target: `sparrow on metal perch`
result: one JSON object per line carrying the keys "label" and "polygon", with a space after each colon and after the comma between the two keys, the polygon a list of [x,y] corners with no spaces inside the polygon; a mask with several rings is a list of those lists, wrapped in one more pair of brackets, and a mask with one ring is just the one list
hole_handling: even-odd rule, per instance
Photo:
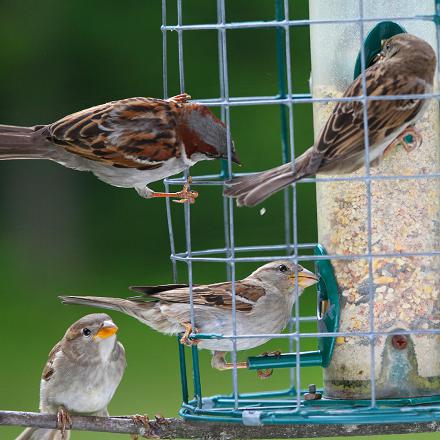
{"label": "sparrow on metal perch", "polygon": [[[183,284],[136,287],[130,288],[144,295],[126,299],[84,296],[60,296],[61,301],[66,304],[77,304],[94,306],[119,311],[129,315],[160,332],[171,335],[183,334],[181,342],[185,344],[197,344],[198,348],[213,350],[213,355],[211,363],[212,367],[221,370],[233,368],[233,364],[225,362],[225,354],[233,350],[233,345],[231,339],[190,339],[191,334],[203,333],[231,335],[233,331],[232,312],[233,308],[232,285],[231,281],[207,285],[194,285],[192,289],[194,311],[195,329],[191,324],[190,292],[188,286]],[[246,278],[235,282],[236,302],[236,335],[251,335],[280,333],[284,329],[291,318],[292,308],[296,298],[296,284],[298,288],[298,294],[302,293],[303,289],[316,283],[318,279],[316,275],[300,266],[288,261],[281,260],[272,262],[260,267]],[[251,349],[267,342],[269,337],[239,338],[236,341],[237,350]],[[246,362],[238,362],[237,368],[247,368]]]}
{"label": "sparrow on metal perch", "polygon": [[[57,162],[69,168],[84,171],[90,171],[103,181],[117,187],[133,187],[143,198],[164,197],[178,197],[180,201],[193,203],[198,194],[190,191],[187,184],[179,193],[157,193],[149,189],[146,185],[181,172],[201,160],[227,158],[227,135],[225,125],[206,106],[188,102],[190,95],[182,94],[165,100],[161,99],[138,97],[114,101],[71,114],[51,124],[31,127],[21,127],[0,125],[0,160],[23,159],[45,159]],[[240,163],[232,142],[232,161]]]}
{"label": "sparrow on metal perch", "polygon": [[[364,165],[365,157],[365,136],[363,102],[359,101],[338,102],[313,146],[295,160],[294,167],[289,163],[255,174],[232,179],[224,192],[226,196],[237,198],[237,206],[255,206],[276,192],[305,177],[317,174],[346,174],[354,172]],[[377,58],[377,62],[365,70],[366,96],[422,95],[432,92],[436,60],[435,52],[427,42],[413,35],[403,33],[396,35],[384,42],[381,55]],[[421,144],[421,135],[415,132],[413,126],[422,114],[428,103],[428,99],[410,98],[409,99],[369,100],[367,104],[369,147],[369,159],[372,165],[379,161],[387,147],[409,134],[415,138],[410,149]],[[363,95],[363,78],[361,74],[344,93],[343,97],[359,97]]]}

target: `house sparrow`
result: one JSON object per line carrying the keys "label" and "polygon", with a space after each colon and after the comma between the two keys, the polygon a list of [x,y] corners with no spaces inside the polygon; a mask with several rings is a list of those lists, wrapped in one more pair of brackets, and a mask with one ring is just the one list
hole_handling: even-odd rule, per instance
{"label": "house sparrow", "polygon": [[28,428],[15,440],[57,440],[70,438],[70,431],[65,431],[66,427],[70,427],[70,414],[75,414],[101,416],[108,416],[107,407],[122,378],[126,366],[125,353],[123,346],[116,338],[117,327],[106,313],[86,315],[70,326],[61,341],[56,344],[49,354],[48,360],[42,374],[40,389],[40,412],[57,414],[60,431],[37,428]]}
{"label": "house sparrow", "polygon": [[[186,344],[197,343],[199,348],[213,350],[213,355],[211,363],[212,367],[220,370],[232,368],[232,364],[226,362],[225,354],[233,350],[232,341],[228,339],[203,339],[192,341],[188,338],[192,332],[222,334],[229,335],[233,333],[232,312],[232,282],[224,282],[207,285],[194,285],[192,289],[195,321],[196,328],[192,328],[190,321],[190,295],[188,285],[166,285],[139,287],[131,287],[131,289],[144,295],[127,299],[96,297],[60,296],[61,301],[66,304],[75,304],[90,305],[120,311],[133,317],[162,333],[173,335],[184,333],[180,341]],[[316,275],[300,266],[288,261],[281,260],[272,262],[260,267],[245,279],[235,282],[236,302],[236,327],[237,335],[267,333],[280,333],[288,323],[296,296],[295,279],[297,275],[298,293],[302,293],[303,289],[316,283],[318,279]],[[237,350],[245,350],[264,344],[269,337],[237,339]],[[236,367],[247,368],[246,362],[240,362]]]}
{"label": "house sparrow", "polygon": [[[187,102],[190,96],[185,93],[165,100],[161,99],[138,97],[114,101],[74,113],[51,124],[31,127],[20,127],[0,125],[0,160],[19,159],[48,159],[77,170],[93,172],[100,180],[118,187],[133,187],[143,198],[162,197],[177,197],[184,201],[193,202],[197,194],[189,191],[187,185],[181,193],[157,193],[149,189],[146,185],[178,173],[201,160],[227,158],[227,135],[224,123],[220,120],[203,105]],[[232,161],[239,163],[233,144]]]}
{"label": "house sparrow", "polygon": [[[363,104],[360,100],[351,102],[338,102],[314,145],[296,159],[293,171],[291,162],[272,169],[252,175],[235,178],[229,182],[230,186],[225,189],[225,195],[237,198],[237,206],[255,206],[274,193],[305,177],[317,174],[343,174],[353,172],[364,165],[365,149],[364,143]],[[433,79],[436,66],[435,52],[427,42],[413,35],[400,33],[385,41],[382,47],[382,52],[376,63],[365,70],[367,96],[380,96],[431,93],[433,86]],[[406,135],[405,130],[416,122],[428,102],[426,99],[403,99],[401,100],[370,100],[367,105],[370,154],[370,162],[379,161],[384,151],[392,141]],[[344,92],[344,97],[363,96],[362,74]]]}

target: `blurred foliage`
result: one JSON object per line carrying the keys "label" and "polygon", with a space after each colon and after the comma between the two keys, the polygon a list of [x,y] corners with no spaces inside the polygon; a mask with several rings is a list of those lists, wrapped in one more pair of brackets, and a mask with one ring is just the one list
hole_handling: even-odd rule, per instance
{"label": "blurred foliage", "polygon": [[[1,203],[0,232],[1,301],[0,326],[3,341],[0,368],[0,409],[37,410],[40,374],[50,349],[62,336],[68,325],[93,309],[61,306],[55,297],[60,294],[85,294],[125,296],[129,284],[172,282],[164,201],[142,200],[133,190],[113,188],[100,182],[91,174],[76,172],[47,161],[0,162]],[[74,111],[108,101],[133,96],[163,96],[162,69],[161,1],[65,0],[1,0],[0,5],[0,121],[5,124],[30,125],[50,122]],[[159,413],[168,416],[176,415],[180,402],[176,339],[156,334],[131,318],[113,313],[120,328],[119,336],[127,351],[128,367],[122,383],[109,409],[112,414]],[[275,95],[277,91],[277,73],[274,29],[233,30],[227,33],[230,91],[231,96]],[[264,169],[279,163],[281,158],[279,110],[277,106],[250,106],[231,109],[232,133],[246,171]],[[217,33],[213,31],[184,33],[184,52],[186,89],[195,99],[219,97],[217,45]],[[281,193],[265,202],[266,214],[259,216],[259,208],[236,210],[235,225],[237,245],[281,243],[285,240]],[[222,199],[219,187],[204,187],[192,213],[193,249],[224,246]],[[308,28],[291,29],[293,85],[295,93],[307,92],[310,69]],[[298,240],[303,243],[316,241],[315,195],[313,185],[298,186]],[[274,3],[268,0],[227,0],[227,21],[274,19]],[[209,367],[210,353],[201,352],[203,388],[206,394],[232,391],[231,373],[214,371]],[[313,141],[311,106],[300,104],[294,111],[296,153],[304,151]],[[215,0],[185,0],[184,5],[184,23],[207,23],[217,21]],[[240,391],[285,388],[288,372],[276,372],[270,381],[257,381],[255,373],[239,371]],[[168,33],[169,95],[178,94],[177,33]],[[197,283],[220,281],[226,277],[224,265],[206,263],[193,266]],[[184,250],[183,209],[175,204],[173,212],[178,250]],[[292,18],[306,18],[308,13],[307,0],[291,1]],[[74,432],[74,440],[127,438],[123,436]],[[192,168],[193,175],[219,171],[219,163],[207,162]],[[313,292],[301,298],[301,313],[313,313],[315,301]],[[303,383],[320,383],[320,371],[316,369],[304,371]],[[254,264],[237,265],[237,277],[243,277],[256,268]],[[175,1],[168,0],[169,24],[177,23]],[[0,438],[13,438],[21,429],[2,427]],[[275,341],[251,353],[280,348],[281,341]],[[315,341],[302,343],[301,349],[313,349]],[[429,434],[411,437],[419,439],[435,439]]]}

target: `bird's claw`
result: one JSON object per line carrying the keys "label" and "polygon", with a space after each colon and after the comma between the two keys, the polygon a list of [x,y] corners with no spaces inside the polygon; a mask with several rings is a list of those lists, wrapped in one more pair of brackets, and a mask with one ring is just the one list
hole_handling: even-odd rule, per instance
{"label": "bird's claw", "polygon": [[187,323],[183,324],[184,328],[185,326],[185,331],[180,340],[180,343],[184,345],[191,346],[196,345],[201,341],[199,340],[194,340],[189,338],[192,332],[193,333],[198,333],[198,329],[196,328],[193,329],[191,324]]}
{"label": "bird's claw", "polygon": [[160,426],[167,423],[167,420],[163,416],[159,415],[155,415],[155,420],[150,420],[147,415],[133,415],[131,418],[139,430],[138,434],[132,434],[131,437],[132,440],[136,440],[139,438],[139,434],[143,438],[158,439],[161,437],[158,434]]}
{"label": "bird's claw", "polygon": [[190,101],[191,97],[189,94],[185,93],[181,93],[181,94],[176,95],[167,99],[167,101],[169,101],[179,103],[186,103],[189,99]]}
{"label": "bird's claw", "polygon": [[176,193],[176,197],[180,199],[176,200],[173,200],[173,202],[178,203],[184,203],[195,204],[195,199],[199,196],[198,192],[194,191],[190,191],[190,185],[192,182],[192,178],[193,177],[189,176],[186,183],[185,183],[183,188],[181,192]]}
{"label": "bird's claw", "polygon": [[[269,378],[273,373],[273,369],[267,369],[261,370],[257,370],[257,377],[263,380]],[[271,352],[264,352],[260,355],[263,356],[271,356],[279,358],[283,352],[279,351],[273,351]]]}
{"label": "bird's claw", "polygon": [[60,406],[57,413],[57,428],[60,430],[61,434],[61,438],[64,439],[65,437],[66,429],[71,429],[72,425],[72,421],[69,412],[62,406]]}
{"label": "bird's claw", "polygon": [[257,377],[262,380],[269,378],[273,373],[273,369],[268,369],[260,370],[262,369],[258,370],[257,371]]}

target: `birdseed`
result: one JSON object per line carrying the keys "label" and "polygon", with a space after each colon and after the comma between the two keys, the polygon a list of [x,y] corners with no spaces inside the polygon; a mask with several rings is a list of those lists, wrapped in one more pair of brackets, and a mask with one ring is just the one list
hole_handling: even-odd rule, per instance
{"label": "birdseed", "polygon": [[[367,259],[340,260],[332,261],[340,291],[341,313],[340,331],[351,332],[410,330],[422,330],[440,328],[440,257],[411,256],[372,258],[373,285],[369,284],[369,265]],[[438,178],[404,179],[371,181],[371,254],[425,252],[440,250],[440,183]],[[376,390],[378,397],[397,397],[438,394],[440,387],[440,335],[410,335],[408,347],[403,353],[391,348],[391,337],[377,337],[374,343],[375,351]],[[317,193],[319,240],[329,254],[352,255],[368,253],[367,186],[365,182],[339,182],[317,182]],[[327,396],[338,398],[362,398],[370,396],[370,343],[367,337],[338,338],[331,364],[324,373]],[[381,163],[370,168],[371,175],[426,175],[440,172],[439,141],[439,116],[438,101],[432,100],[416,126],[423,139],[422,146],[408,153],[401,143],[387,153]],[[315,103],[314,112],[315,134],[319,131],[331,114],[335,103]],[[407,386],[396,387],[389,377],[389,371],[395,363],[401,366],[406,362],[408,367],[401,370],[400,378]],[[316,97],[341,97],[341,93],[332,87],[320,87],[313,90]],[[370,288],[373,295],[374,329],[370,329]],[[351,175],[362,176],[366,173],[363,168]]]}

